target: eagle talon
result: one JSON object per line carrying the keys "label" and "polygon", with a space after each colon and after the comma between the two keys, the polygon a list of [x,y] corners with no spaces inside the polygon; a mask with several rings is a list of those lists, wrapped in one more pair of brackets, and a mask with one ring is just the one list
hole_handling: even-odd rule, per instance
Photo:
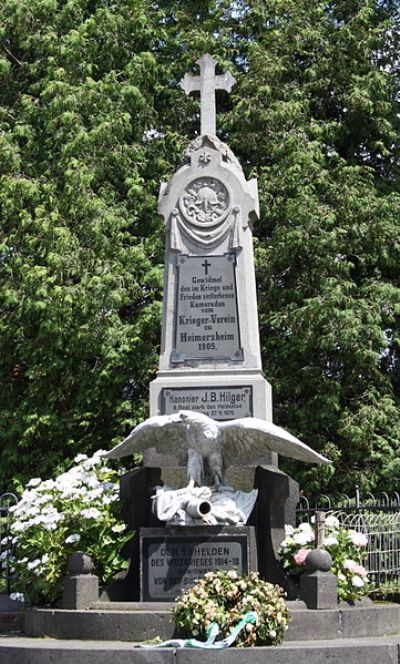
{"label": "eagle talon", "polygon": [[224,485],[221,484],[217,486],[215,485],[212,487],[212,491],[215,492],[235,492],[235,490],[232,486]]}

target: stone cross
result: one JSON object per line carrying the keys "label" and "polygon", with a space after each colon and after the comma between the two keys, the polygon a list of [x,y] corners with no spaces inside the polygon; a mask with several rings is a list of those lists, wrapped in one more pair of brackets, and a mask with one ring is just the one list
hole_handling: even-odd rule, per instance
{"label": "stone cross", "polygon": [[186,73],[184,77],[179,83],[180,86],[188,96],[193,91],[200,91],[201,111],[201,135],[216,135],[216,115],[215,92],[218,88],[230,92],[236,80],[229,72],[219,75],[215,74],[216,61],[208,54],[206,54],[196,62],[200,68],[200,76],[193,76]]}

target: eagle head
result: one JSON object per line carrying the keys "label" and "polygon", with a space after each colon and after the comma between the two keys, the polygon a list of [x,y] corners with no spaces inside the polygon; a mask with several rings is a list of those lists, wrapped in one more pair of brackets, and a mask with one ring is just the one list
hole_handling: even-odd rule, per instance
{"label": "eagle head", "polygon": [[213,420],[206,415],[200,412],[184,410],[181,410],[177,415],[179,421],[186,425],[186,428],[201,434],[206,438],[210,438],[214,439],[219,437],[219,431],[217,422]]}

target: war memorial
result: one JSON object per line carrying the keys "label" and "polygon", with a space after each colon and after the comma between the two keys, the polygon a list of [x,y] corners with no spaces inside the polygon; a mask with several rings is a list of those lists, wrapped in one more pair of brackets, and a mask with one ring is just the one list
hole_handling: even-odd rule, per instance
{"label": "war memorial", "polygon": [[[100,591],[88,559],[77,556],[71,561],[60,608],[51,609],[33,608],[26,612],[24,637],[0,641],[0,662],[37,663],[137,663],[264,662],[274,664],[310,663],[393,664],[399,662],[400,606],[387,604],[376,605],[368,598],[351,605],[337,601],[336,580],[324,558],[322,527],[317,544],[315,561],[298,585],[284,572],[276,552],[285,535],[284,524],[294,524],[299,485],[278,467],[278,455],[315,463],[330,462],[273,422],[272,389],[263,374],[260,351],[252,230],[259,221],[257,181],[247,181],[234,153],[216,137],[216,90],[230,91],[236,81],[230,73],[216,74],[216,61],[207,54],[198,60],[199,75],[186,74],[180,85],[185,94],[200,92],[201,134],[186,148],[181,164],[168,183],[161,183],[158,210],[165,222],[165,272],[161,350],[157,375],[150,387],[150,419],[138,426],[122,443],[108,453],[109,458],[123,457],[138,449],[144,452],[143,465],[122,477],[120,490],[128,526],[137,532],[129,549],[130,566],[126,575]],[[200,649],[172,648],[139,649],[133,645],[158,636],[164,641],[177,636],[171,617],[171,607],[179,592],[209,571],[235,569],[244,574],[257,570],[262,578],[285,588],[292,617],[283,643],[277,647],[258,647],[245,650],[233,647],[213,653]]]}

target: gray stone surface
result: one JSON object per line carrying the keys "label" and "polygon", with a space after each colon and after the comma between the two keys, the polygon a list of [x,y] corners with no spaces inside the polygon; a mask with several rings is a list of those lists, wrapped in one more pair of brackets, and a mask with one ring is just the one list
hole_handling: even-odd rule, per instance
{"label": "gray stone surface", "polygon": [[212,651],[185,649],[174,651],[174,649],[155,649],[145,650],[133,648],[132,644],[110,642],[98,643],[91,641],[81,642],[59,641],[24,638],[0,638],[0,664],[78,664],[143,664],[216,664],[276,664],[400,664],[399,647],[400,637],[389,637],[358,639],[345,639],[335,642],[321,640],[314,643],[295,642],[290,644],[283,644],[277,647],[244,649],[232,648],[216,652]]}
{"label": "gray stone surface", "polygon": [[356,641],[345,644],[324,642],[310,645],[298,644],[284,645],[273,648],[260,647],[243,650],[238,648],[219,651],[217,657],[215,652],[209,651],[201,651],[185,649],[176,651],[176,664],[215,664],[216,660],[220,664],[278,664],[398,664],[398,644],[389,642],[378,643],[374,642],[362,643]]}
{"label": "gray stone surface", "polygon": [[67,571],[69,575],[85,574],[89,574],[93,573],[94,565],[91,558],[87,553],[83,552],[74,552],[70,557],[68,561]]}
{"label": "gray stone surface", "polygon": [[306,560],[305,567],[308,572],[314,572],[316,571],[327,572],[331,569],[332,563],[332,559],[328,551],[321,549],[316,548],[309,553]]}
{"label": "gray stone surface", "polygon": [[222,89],[229,93],[236,81],[229,71],[219,76],[215,74],[215,69],[217,62],[207,53],[197,61],[200,69],[200,76],[194,76],[190,74],[186,74],[179,84],[186,94],[190,94],[196,91],[200,91],[201,111],[201,135],[208,134],[214,135],[216,131],[215,91]]}
{"label": "gray stone surface", "polygon": [[259,490],[254,521],[257,529],[258,565],[261,576],[269,581],[281,585],[286,590],[289,599],[296,599],[298,590],[295,584],[291,584],[280,563],[278,555],[279,544],[285,539],[285,524],[295,525],[295,512],[299,494],[298,484],[282,471],[273,466],[258,466],[255,473],[255,487]]}
{"label": "gray stone surface", "polygon": [[300,597],[307,605],[308,609],[331,609],[336,607],[338,602],[337,597],[337,580],[335,575],[330,572],[317,571],[313,572],[305,572],[300,575],[300,582],[299,587],[300,593]]}
{"label": "gray stone surface", "polygon": [[248,526],[187,526],[181,527],[168,526],[164,528],[152,529],[144,528],[140,529],[141,598],[146,601],[171,601],[180,593],[182,589],[191,585],[209,571],[237,568],[240,574],[257,570],[257,554],[254,527]]}
{"label": "gray stone surface", "polygon": [[0,614],[0,634],[12,634],[19,633],[23,632],[24,626],[24,615],[23,611],[2,611]]}
{"label": "gray stone surface", "polygon": [[335,610],[327,610],[319,611],[303,608],[291,613],[291,617],[287,631],[284,640],[285,642],[314,640],[319,639],[336,639],[341,636],[340,625],[341,621],[339,612]]}
{"label": "gray stone surface", "polygon": [[62,601],[62,607],[66,609],[84,609],[90,606],[90,604],[99,598],[99,581],[97,576],[89,574],[81,574],[79,575],[69,576],[65,578],[64,583]]}
{"label": "gray stone surface", "polygon": [[352,607],[340,604],[341,628],[341,632],[344,637],[356,635],[362,637],[371,635],[371,630],[378,634],[385,635],[400,633],[400,604],[374,604],[367,606]]}
{"label": "gray stone surface", "polygon": [[[145,610],[138,610],[139,603],[119,604],[120,609],[110,610],[110,604],[97,602],[92,610],[82,611],[70,611],[50,609],[31,609],[26,611],[25,630],[28,636],[47,636],[60,639],[88,639],[116,641],[141,641],[159,636],[163,639],[173,638],[174,628],[171,613],[171,605],[165,604],[165,611],[159,605],[147,604]],[[337,610],[306,610],[302,601],[289,602],[291,618],[285,637],[285,643],[322,640],[339,640],[343,638],[358,638],[366,635],[378,638],[384,635],[400,635],[400,605],[394,604],[350,607],[342,604]]]}
{"label": "gray stone surface", "polygon": [[133,649],[132,644],[121,643],[117,644],[113,643],[102,644],[91,641],[81,642],[57,641],[22,638],[0,639],[0,664],[111,664],[160,664],[174,664],[175,660],[173,649],[147,650]]}
{"label": "gray stone surface", "polygon": [[175,629],[171,617],[170,611],[90,611],[70,611],[58,609],[31,609],[26,611],[25,622],[25,632],[27,636],[48,637],[62,639],[108,641],[141,641],[154,638],[159,635],[162,639],[172,638]]}

